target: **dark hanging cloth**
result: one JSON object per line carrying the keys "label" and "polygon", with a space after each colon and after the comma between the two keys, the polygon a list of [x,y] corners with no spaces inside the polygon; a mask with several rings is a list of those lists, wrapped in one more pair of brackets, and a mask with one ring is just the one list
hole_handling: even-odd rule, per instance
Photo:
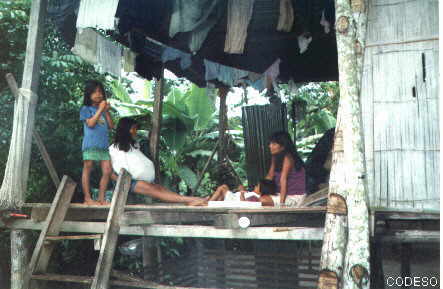
{"label": "dark hanging cloth", "polygon": [[57,29],[61,34],[66,43],[71,47],[73,47],[75,43],[76,33],[76,24],[77,16],[80,0],[59,0],[55,1],[49,1],[47,9],[47,14],[49,19],[53,21]]}
{"label": "dark hanging cloth", "polygon": [[332,129],[327,130],[324,134],[319,140],[308,158],[305,165],[306,173],[306,190],[308,194],[315,192],[319,189],[318,185],[327,182],[330,174],[330,171],[324,168],[324,165],[327,159],[329,154],[332,150],[335,132],[335,128],[330,128]]}
{"label": "dark hanging cloth", "polygon": [[120,0],[115,17],[119,18],[118,31],[123,35],[132,30],[140,30],[147,35],[154,38],[163,38],[167,37],[168,26],[172,7],[171,5],[172,1],[160,0]]}
{"label": "dark hanging cloth", "polygon": [[287,131],[287,113],[286,104],[282,103],[275,103],[277,104],[260,105],[246,106],[242,107],[242,118],[243,132],[245,141],[246,167],[249,185],[255,184],[266,175],[269,168],[271,158],[268,146],[268,140],[271,135],[278,131]]}

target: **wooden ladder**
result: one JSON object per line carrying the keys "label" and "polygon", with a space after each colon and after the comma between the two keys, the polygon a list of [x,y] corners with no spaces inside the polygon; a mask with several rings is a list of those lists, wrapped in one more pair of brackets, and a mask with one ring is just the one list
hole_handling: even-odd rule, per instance
{"label": "wooden ladder", "polygon": [[[91,289],[105,289],[109,288],[109,280],[120,227],[120,218],[123,213],[126,202],[131,180],[130,175],[122,169],[119,175],[116,186],[114,190],[112,201],[103,235],[59,236],[60,231],[72,198],[76,184],[70,177],[64,176],[57,190],[57,192],[37,242],[27,271],[25,275],[24,286],[25,289],[31,289],[31,280],[54,280],[53,274],[47,274],[48,263],[56,242],[62,240],[101,239],[101,243],[100,252],[94,277],[80,276],[75,277],[84,281],[79,283],[87,283],[91,284]],[[69,276],[58,275],[57,281],[73,282]]]}

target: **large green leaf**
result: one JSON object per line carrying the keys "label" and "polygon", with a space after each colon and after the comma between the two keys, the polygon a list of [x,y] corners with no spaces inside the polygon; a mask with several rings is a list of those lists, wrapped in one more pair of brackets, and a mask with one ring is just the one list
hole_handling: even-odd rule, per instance
{"label": "large green leaf", "polygon": [[208,92],[208,89],[204,88],[200,88],[194,84],[192,84],[190,89],[187,94],[186,101],[189,111],[190,115],[196,118],[195,129],[198,130],[204,129],[210,126],[210,122],[214,120],[216,111],[215,110],[215,102],[213,98]]}

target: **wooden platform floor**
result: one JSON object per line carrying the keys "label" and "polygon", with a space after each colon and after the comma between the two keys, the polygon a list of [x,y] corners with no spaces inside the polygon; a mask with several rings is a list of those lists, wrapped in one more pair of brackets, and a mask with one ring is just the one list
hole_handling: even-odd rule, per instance
{"label": "wooden platform floor", "polygon": [[[252,209],[232,208],[192,207],[186,205],[157,203],[150,205],[126,205],[124,215],[121,220],[120,235],[165,237],[220,238],[239,239],[290,240],[322,240],[326,207],[283,208],[265,207]],[[375,209],[370,212],[371,236],[379,240],[388,242],[405,241],[412,242],[426,240],[432,242],[439,241],[439,231],[432,228],[421,227],[404,229],[400,227],[380,230],[380,223],[396,224],[394,222],[414,222],[418,224],[429,222],[439,222],[439,212],[407,211],[380,209]],[[71,203],[65,221],[62,226],[62,231],[66,232],[90,234],[102,234],[110,206],[89,206],[77,203]],[[30,217],[26,219],[0,219],[0,228],[40,230],[47,215],[51,204],[47,203],[26,203],[21,211]],[[243,217],[249,218],[250,224],[249,228],[241,228],[238,220]]]}

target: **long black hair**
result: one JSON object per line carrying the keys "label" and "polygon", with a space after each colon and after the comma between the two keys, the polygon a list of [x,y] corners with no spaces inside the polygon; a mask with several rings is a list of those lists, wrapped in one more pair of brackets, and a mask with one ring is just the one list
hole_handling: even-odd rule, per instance
{"label": "long black hair", "polygon": [[106,95],[103,84],[101,82],[94,80],[89,80],[85,82],[84,94],[83,105],[87,106],[91,106],[92,104],[91,97],[92,93],[94,93],[97,88],[100,88],[102,92],[103,96],[103,97],[106,101]]}
{"label": "long black hair", "polygon": [[138,124],[134,119],[127,117],[123,117],[125,118],[121,118],[119,122],[116,130],[115,139],[113,144],[119,148],[117,149],[127,152],[133,147],[135,146],[135,141],[132,137],[130,131],[130,130],[133,126],[137,126],[138,128]]}
{"label": "long black hair", "polygon": [[294,161],[294,166],[297,171],[304,167],[304,163],[296,151],[295,146],[288,132],[284,131],[280,131],[271,135],[269,139],[269,143],[276,143],[284,148],[282,152],[277,155],[273,156],[275,159],[275,167],[276,171],[281,171],[283,166],[284,157],[289,154],[293,159]]}

